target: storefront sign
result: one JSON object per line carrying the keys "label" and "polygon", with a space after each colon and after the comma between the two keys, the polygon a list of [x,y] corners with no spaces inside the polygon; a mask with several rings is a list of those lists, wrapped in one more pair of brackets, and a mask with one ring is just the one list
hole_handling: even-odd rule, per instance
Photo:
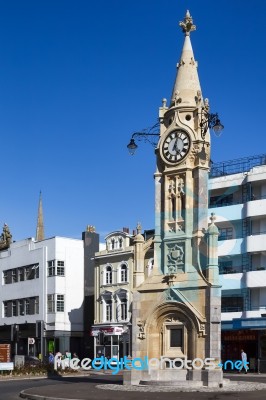
{"label": "storefront sign", "polygon": [[99,333],[105,333],[103,334],[107,336],[112,335],[121,335],[124,333],[124,329],[122,327],[118,327],[117,326],[113,327],[108,327],[92,328],[91,332],[91,336],[93,336],[95,337],[99,335]]}

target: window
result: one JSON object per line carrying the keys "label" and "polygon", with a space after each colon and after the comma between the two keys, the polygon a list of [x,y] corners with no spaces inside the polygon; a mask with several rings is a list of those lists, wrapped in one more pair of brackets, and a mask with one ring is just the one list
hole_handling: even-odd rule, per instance
{"label": "window", "polygon": [[28,266],[24,267],[24,280],[28,280],[28,279],[30,272],[30,268],[31,267]]}
{"label": "window", "polygon": [[228,240],[233,239],[233,228],[229,227],[230,228],[220,228],[219,230],[220,234],[218,238],[218,240]]}
{"label": "window", "polygon": [[8,306],[6,301],[4,302],[3,303],[3,316],[6,317],[8,316]]}
{"label": "window", "polygon": [[111,321],[112,319],[112,300],[106,300],[105,309],[106,307],[105,311],[106,321]]}
{"label": "window", "polygon": [[211,208],[214,207],[228,206],[233,204],[233,194],[230,194],[228,195],[212,196],[210,199],[210,206]]}
{"label": "window", "polygon": [[115,296],[117,301],[116,314],[116,319],[118,322],[127,320],[128,316],[128,292],[124,289],[120,289],[115,292]]}
{"label": "window", "polygon": [[34,302],[34,312],[35,314],[39,314],[39,297],[35,297]]}
{"label": "window", "polygon": [[24,269],[22,268],[18,268],[18,281],[24,281]]}
{"label": "window", "polygon": [[57,261],[57,275],[60,276],[64,276],[65,274],[65,272],[64,261]]}
{"label": "window", "polygon": [[12,283],[18,282],[17,281],[17,269],[13,269],[12,272]]}
{"label": "window", "polygon": [[12,302],[12,316],[17,316],[17,302],[18,301],[14,300]]}
{"label": "window", "polygon": [[126,264],[122,264],[120,271],[120,281],[122,282],[126,282],[128,281],[127,272],[127,266]]}
{"label": "window", "polygon": [[59,295],[58,293],[57,298],[56,310],[59,312],[64,312],[64,295]]}
{"label": "window", "polygon": [[27,266],[26,269],[27,269],[26,278],[27,280],[31,280],[34,279],[39,278],[39,264],[34,264],[36,265]]}
{"label": "window", "polygon": [[222,274],[226,274],[232,272],[233,268],[233,264],[232,261],[219,261],[219,272]]}
{"label": "window", "polygon": [[30,314],[30,303],[29,299],[26,299],[25,302],[25,314],[28,315]]}
{"label": "window", "polygon": [[242,296],[238,296],[236,295],[234,296],[222,297],[221,302],[221,311],[224,312],[239,312],[244,310],[244,299]]}
{"label": "window", "polygon": [[34,275],[35,280],[37,278],[39,278],[39,264],[37,264],[34,266],[35,272],[35,277]]}
{"label": "window", "polygon": [[[187,330],[186,326],[182,323],[170,323],[169,324],[167,320],[163,328],[162,332],[163,336],[163,350],[166,357],[183,357],[187,353],[188,347],[188,339]],[[179,319],[179,313],[176,313],[175,319]]]}
{"label": "window", "polygon": [[39,278],[39,264],[33,264],[31,265],[24,266],[17,268],[11,269],[8,271],[3,271],[3,284],[7,284],[19,282],[26,280],[30,280]]}
{"label": "window", "polygon": [[55,260],[51,260],[53,261],[48,261],[48,274],[49,278],[51,276],[55,276]]}
{"label": "window", "polygon": [[47,295],[47,310],[50,314],[51,313],[55,312],[55,299],[53,294],[49,294],[51,295]]}
{"label": "window", "polygon": [[112,284],[112,268],[111,266],[107,266],[106,268],[105,275],[105,283],[108,284]]}
{"label": "window", "polygon": [[60,261],[50,260],[52,261],[48,261],[48,277],[59,275],[57,276],[64,276],[65,274],[65,270],[64,261]]}
{"label": "window", "polygon": [[120,310],[120,317],[122,321],[127,320],[127,299],[123,299],[122,301],[121,299]]}
{"label": "window", "polygon": [[7,271],[3,271],[3,284],[7,284],[8,274],[7,276]]}
{"label": "window", "polygon": [[18,301],[19,315],[24,315],[24,303],[23,299],[21,299]]}
{"label": "window", "polygon": [[119,237],[118,241],[119,239],[119,248],[122,248],[123,244],[123,238],[121,237]]}
{"label": "window", "polygon": [[183,345],[183,333],[182,329],[178,328],[172,328],[174,329],[170,329],[170,347],[182,347]]}

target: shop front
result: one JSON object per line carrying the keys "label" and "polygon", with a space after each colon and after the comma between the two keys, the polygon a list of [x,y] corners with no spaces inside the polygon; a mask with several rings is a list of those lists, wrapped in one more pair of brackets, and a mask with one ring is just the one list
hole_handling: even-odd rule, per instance
{"label": "shop front", "polygon": [[119,359],[125,356],[129,357],[130,353],[130,336],[129,329],[122,326],[124,325],[102,325],[98,326],[96,325],[92,327],[91,334],[94,338],[94,358],[106,357],[108,359]]}
{"label": "shop front", "polygon": [[243,349],[248,356],[248,360],[250,363],[250,370],[257,370],[257,365],[259,346],[259,334],[257,330],[237,330],[235,331],[222,331],[222,353],[221,351],[222,362],[225,362],[227,360],[233,360],[231,361],[241,360],[241,350]]}

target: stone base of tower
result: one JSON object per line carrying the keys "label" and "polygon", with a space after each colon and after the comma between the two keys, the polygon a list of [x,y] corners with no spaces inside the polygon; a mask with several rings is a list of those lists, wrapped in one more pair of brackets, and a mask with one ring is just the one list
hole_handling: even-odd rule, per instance
{"label": "stone base of tower", "polygon": [[166,386],[193,387],[202,387],[204,386],[209,387],[218,388],[223,386],[223,370],[180,370],[172,369],[145,371],[141,371],[133,369],[132,370],[124,371],[123,374],[123,385],[145,385]]}

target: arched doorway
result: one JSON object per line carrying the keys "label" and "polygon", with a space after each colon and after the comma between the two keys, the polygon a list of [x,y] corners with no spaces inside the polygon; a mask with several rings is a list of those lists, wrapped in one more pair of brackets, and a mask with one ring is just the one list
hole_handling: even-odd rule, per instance
{"label": "arched doorway", "polygon": [[148,358],[155,358],[166,357],[172,359],[176,358],[189,359],[191,360],[195,358],[197,353],[197,321],[195,316],[188,307],[181,303],[177,302],[167,302],[157,307],[151,315],[147,322]]}

